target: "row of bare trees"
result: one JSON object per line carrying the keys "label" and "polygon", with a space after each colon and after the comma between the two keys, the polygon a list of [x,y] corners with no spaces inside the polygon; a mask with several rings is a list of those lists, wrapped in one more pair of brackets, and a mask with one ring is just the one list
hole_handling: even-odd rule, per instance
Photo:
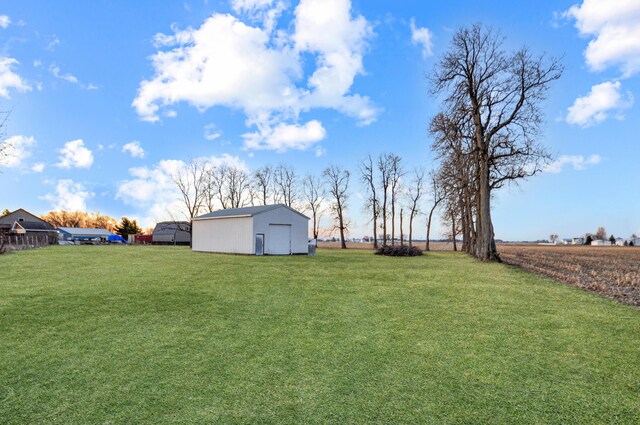
{"label": "row of bare trees", "polygon": [[[409,211],[409,227],[408,242],[411,246],[413,242],[413,223],[420,210],[420,205],[425,193],[425,173],[423,169],[415,169],[410,173],[406,172],[402,159],[397,154],[386,153],[374,158],[370,155],[360,163],[360,178],[367,191],[365,207],[371,218],[374,248],[377,248],[379,239],[385,246],[389,241],[393,246],[396,241],[396,216],[397,208],[400,208],[400,243],[404,243],[404,233],[402,227],[405,206]],[[382,230],[382,236],[378,239],[378,230]],[[389,225],[391,233],[388,232]]]}
{"label": "row of bare trees", "polygon": [[216,165],[201,159],[194,159],[170,176],[180,192],[185,217],[189,220],[200,214],[212,212],[219,209],[239,208],[249,206],[267,205],[279,203],[309,212],[312,220],[314,238],[318,237],[321,216],[326,212],[330,212],[334,220],[334,229],[340,233],[342,245],[346,247],[345,240],[349,224],[345,215],[347,204],[350,174],[348,170],[335,165],[328,167],[321,176],[309,175],[301,177],[292,166],[282,164],[277,166],[266,165],[253,171],[232,164]]}
{"label": "row of bare trees", "polygon": [[[201,160],[193,160],[171,177],[180,191],[185,217],[190,220],[197,215],[224,209],[280,203],[306,212],[311,218],[313,237],[318,238],[321,219],[327,213],[332,219],[331,233],[335,232],[339,234],[342,248],[346,248],[346,240],[351,223],[346,214],[349,204],[352,174],[348,169],[335,165],[328,166],[320,175],[309,174],[301,176],[290,165],[264,166],[252,171],[231,164],[217,165]],[[390,153],[384,153],[375,158],[370,155],[360,163],[359,176],[367,191],[365,209],[371,218],[373,244],[395,244],[399,234],[400,243],[404,243],[404,219],[408,218],[408,244],[413,244],[414,221],[423,211],[422,205],[429,191],[427,185],[429,179],[434,202],[428,214],[427,232],[430,232],[432,215],[442,200],[433,174],[427,175],[421,168],[407,172],[400,156]]]}
{"label": "row of bare trees", "polygon": [[440,162],[435,181],[444,204],[443,217],[450,227],[452,239],[462,234],[463,250],[484,261],[500,261],[495,244],[493,223],[491,217],[491,201],[494,191],[540,172],[551,157],[539,142],[543,114],[540,108],[552,82],[560,78],[563,70],[560,60],[543,55],[535,56],[526,47],[511,53],[504,50],[502,36],[493,30],[477,25],[457,30],[448,51],[443,55],[430,77],[432,95],[443,97],[443,111],[432,119],[429,130],[433,138],[433,148]]}

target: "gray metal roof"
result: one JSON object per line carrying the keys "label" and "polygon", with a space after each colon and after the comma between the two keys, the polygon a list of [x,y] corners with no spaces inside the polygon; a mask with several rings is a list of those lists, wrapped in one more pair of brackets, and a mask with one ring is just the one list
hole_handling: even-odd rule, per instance
{"label": "gray metal roof", "polygon": [[15,222],[27,231],[33,230],[36,231],[54,231],[53,227],[48,223],[43,221],[37,222],[39,221],[18,221],[20,222]]}
{"label": "gray metal roof", "polygon": [[157,224],[153,231],[153,235],[174,235],[178,231],[183,231],[188,233],[190,230],[190,223],[183,221],[181,222],[161,222]]}
{"label": "gray metal roof", "polygon": [[74,236],[109,236],[113,234],[105,229],[87,228],[61,227],[58,227],[57,229],[63,232],[65,232]]}
{"label": "gray metal roof", "polygon": [[276,204],[272,205],[268,205],[247,207],[239,208],[225,209],[216,211],[203,215],[193,218],[195,219],[220,218],[224,217],[245,216],[253,216],[269,211],[282,207],[286,208],[308,219],[305,215],[291,208],[284,204]]}

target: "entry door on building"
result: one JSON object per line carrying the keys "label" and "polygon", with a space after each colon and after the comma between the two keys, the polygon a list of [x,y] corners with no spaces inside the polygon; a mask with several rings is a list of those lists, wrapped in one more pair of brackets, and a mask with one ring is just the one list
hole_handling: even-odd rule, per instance
{"label": "entry door on building", "polygon": [[259,256],[265,255],[264,254],[264,234],[256,234],[255,245],[255,254]]}

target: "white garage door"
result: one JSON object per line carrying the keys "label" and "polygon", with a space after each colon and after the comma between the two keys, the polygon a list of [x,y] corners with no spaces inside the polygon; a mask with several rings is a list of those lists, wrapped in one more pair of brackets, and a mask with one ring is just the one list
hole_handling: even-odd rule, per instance
{"label": "white garage door", "polygon": [[291,225],[279,225],[269,224],[269,232],[266,238],[267,254],[274,255],[287,255],[291,254]]}

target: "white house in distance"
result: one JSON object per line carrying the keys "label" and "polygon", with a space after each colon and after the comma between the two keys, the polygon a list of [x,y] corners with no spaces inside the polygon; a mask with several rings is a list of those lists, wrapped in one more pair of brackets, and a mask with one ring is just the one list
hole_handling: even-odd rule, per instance
{"label": "white house in distance", "polygon": [[228,209],[213,212],[192,219],[192,251],[259,255],[277,255],[308,254],[308,217],[283,204]]}

